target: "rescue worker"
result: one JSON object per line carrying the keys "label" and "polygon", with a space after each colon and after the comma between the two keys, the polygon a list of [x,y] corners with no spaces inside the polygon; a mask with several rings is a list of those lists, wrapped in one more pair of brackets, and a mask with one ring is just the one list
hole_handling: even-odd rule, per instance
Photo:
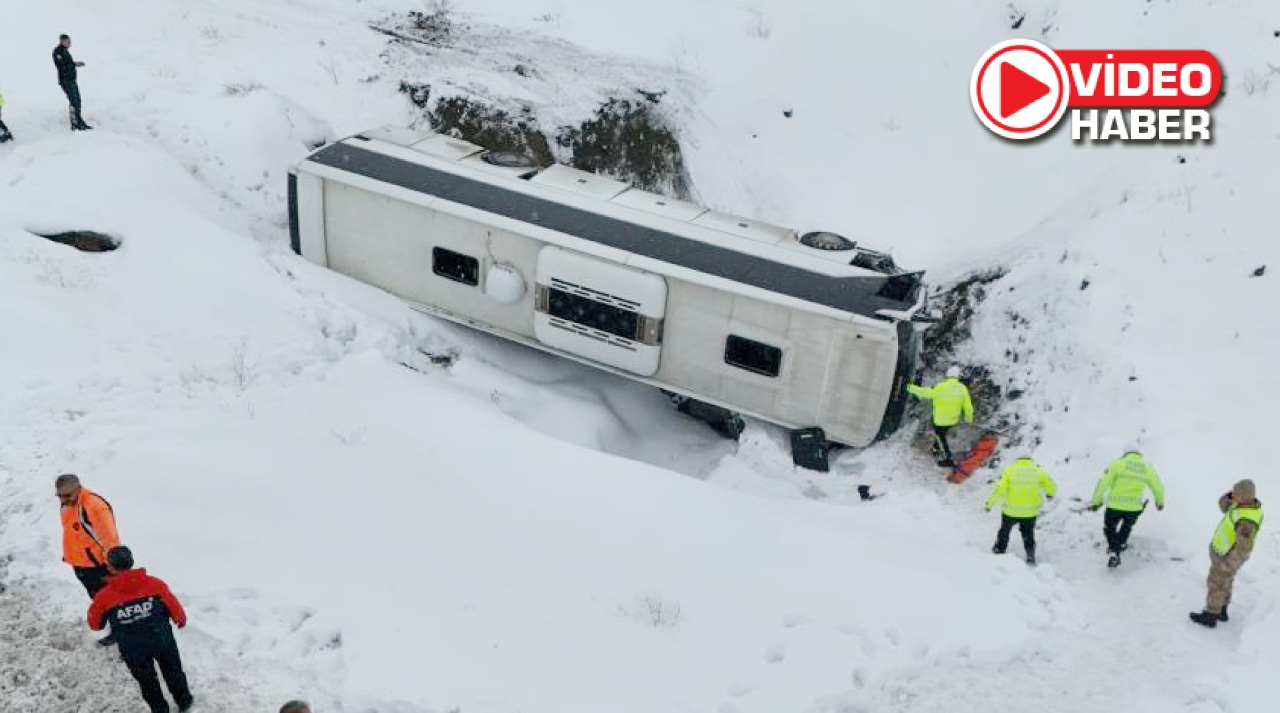
{"label": "rescue worker", "polygon": [[286,703],[280,708],[279,713],[311,713],[311,708],[307,702],[299,700],[293,700]]}
{"label": "rescue worker", "polygon": [[94,630],[100,630],[109,624],[117,639],[121,657],[138,683],[143,698],[149,706],[151,713],[167,713],[170,709],[156,673],[157,666],[180,712],[190,710],[193,702],[170,621],[182,629],[186,624],[185,610],[164,582],[147,574],[145,568],[134,569],[134,559],[129,547],[117,546],[109,551],[108,556],[113,573],[106,586],[95,596],[87,614],[88,624]]}
{"label": "rescue worker", "polygon": [[[0,143],[4,143],[13,140],[13,135],[0,117]],[[2,111],[4,100],[3,93],[0,91],[0,111]]]}
{"label": "rescue worker", "polygon": [[1001,524],[992,551],[996,554],[1004,554],[1007,548],[1010,534],[1015,524],[1019,527],[1028,564],[1034,565],[1036,545],[1034,533],[1037,518],[1044,504],[1042,493],[1051,500],[1057,493],[1057,485],[1045,470],[1028,457],[1023,455],[1005,468],[993,491],[984,504],[985,510],[989,512],[997,502],[1003,501]]}
{"label": "rescue worker", "polygon": [[969,390],[959,379],[961,372],[960,367],[952,365],[946,372],[944,380],[931,387],[924,387],[911,383],[907,384],[906,389],[908,393],[918,398],[932,401],[932,423],[936,441],[942,457],[938,465],[950,467],[954,465],[953,457],[947,438],[948,431],[963,419],[967,423],[973,423],[973,407]]}
{"label": "rescue worker", "polygon": [[[109,502],[99,495],[84,488],[75,474],[62,474],[55,481],[55,491],[61,503],[60,511],[63,542],[63,561],[71,566],[75,575],[92,599],[105,585],[109,572],[107,565],[107,552],[120,543],[113,510]],[[103,645],[115,643],[114,635],[109,635],[98,642]]]}
{"label": "rescue worker", "polygon": [[1263,522],[1262,504],[1257,499],[1253,480],[1245,479],[1237,482],[1230,491],[1219,498],[1218,506],[1224,515],[1213,535],[1209,552],[1211,565],[1207,581],[1207,601],[1203,611],[1190,613],[1191,620],[1210,628],[1228,620],[1227,608],[1230,602],[1234,579],[1241,566],[1248,560]]}
{"label": "rescue worker", "polygon": [[78,86],[77,68],[84,66],[84,62],[74,60],[69,51],[71,40],[68,35],[62,33],[58,44],[51,53],[58,75],[58,82],[69,102],[70,124],[72,130],[89,130],[93,128],[86,124],[81,117],[81,98]]}
{"label": "rescue worker", "polygon": [[1149,489],[1154,497],[1157,510],[1163,510],[1165,499],[1163,485],[1153,465],[1139,452],[1136,444],[1127,445],[1125,454],[1112,462],[1098,482],[1093,493],[1090,510],[1095,511],[1102,507],[1104,495],[1106,499],[1103,527],[1109,554],[1108,567],[1118,567],[1121,562],[1120,553],[1127,548],[1127,542],[1136,521],[1145,508],[1144,492]]}

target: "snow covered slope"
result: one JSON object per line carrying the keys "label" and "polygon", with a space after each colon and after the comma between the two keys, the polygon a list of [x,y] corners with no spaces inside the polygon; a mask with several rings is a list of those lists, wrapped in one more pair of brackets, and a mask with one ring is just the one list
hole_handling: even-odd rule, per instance
{"label": "snow covered slope", "polygon": [[[456,51],[414,55],[365,27],[392,12],[425,8],[407,0],[89,4],[52,0],[10,13],[0,28],[0,78],[16,143],[0,148],[0,330],[0,617],[20,622],[0,630],[0,700],[12,711],[136,710],[136,695],[123,669],[82,630],[84,594],[59,559],[52,477],[70,470],[110,498],[139,563],[170,582],[193,616],[180,640],[203,711],[268,710],[299,694],[332,711],[982,711],[1035,703],[1039,710],[1230,711],[1267,707],[1266,673],[1279,665],[1278,539],[1270,529],[1240,576],[1231,624],[1206,632],[1185,619],[1201,602],[1215,497],[1239,477],[1254,477],[1265,504],[1278,480],[1268,472],[1269,407],[1280,395],[1271,357],[1278,306],[1274,253],[1274,203],[1280,163],[1279,80],[1280,14],[1267,2],[1021,2],[1016,33],[1005,1],[862,4],[472,0],[453,7],[468,26]],[[873,449],[844,455],[831,475],[794,472],[776,430],[753,423],[738,446],[671,412],[657,393],[410,313],[387,296],[307,265],[286,251],[284,169],[316,140],[417,118],[398,83],[412,80],[482,96],[522,97],[557,123],[585,118],[604,87],[663,89],[700,199],[718,208],[852,236],[943,282],[998,263],[1009,272],[990,286],[958,358],[1024,395],[1001,406],[1023,424],[1033,454],[1058,478],[1064,496],[1042,517],[1040,568],[988,553],[996,522],[980,508],[991,472],[947,486],[905,433]],[[1077,147],[1062,136],[1027,147],[997,142],[974,119],[966,96],[971,63],[994,41],[1036,36],[1057,47],[1203,47],[1217,53],[1230,79],[1213,147]],[[1103,568],[1098,516],[1070,511],[1126,439],[1140,438],[1168,484],[1169,507],[1144,515],[1122,570]],[[70,135],[48,54],[61,31],[73,35],[91,133]],[[69,229],[105,230],[124,239],[116,252],[83,254],[33,234]],[[523,82],[492,58],[526,54],[539,74]],[[420,352],[458,351],[451,368],[432,365]],[[854,491],[863,482],[888,495],[867,504]]]}

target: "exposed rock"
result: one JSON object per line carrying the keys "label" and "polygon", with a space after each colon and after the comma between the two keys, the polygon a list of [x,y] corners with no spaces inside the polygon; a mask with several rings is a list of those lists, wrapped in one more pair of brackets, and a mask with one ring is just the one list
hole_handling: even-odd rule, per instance
{"label": "exposed rock", "polygon": [[439,99],[427,112],[433,130],[442,133],[446,133],[491,150],[515,151],[531,154],[541,166],[551,165],[555,160],[546,138],[529,108],[524,107],[517,116],[502,109],[490,107],[472,99],[457,96]]}
{"label": "exposed rock", "polygon": [[[576,126],[561,126],[555,136],[556,147],[567,153],[567,163],[578,169],[623,180],[639,188],[687,200],[692,194],[691,183],[684,165],[678,141],[654,110],[663,94],[637,90],[639,98],[634,100],[611,98],[601,103],[594,117]],[[432,85],[402,81],[399,90],[416,106],[423,110],[432,130],[454,136],[493,151],[515,151],[532,155],[539,165],[546,166],[556,162],[556,155],[531,108],[523,107],[513,111],[493,106],[471,97],[455,96],[432,99]]]}
{"label": "exposed rock", "polygon": [[943,371],[949,363],[957,344],[971,337],[970,323],[977,307],[986,297],[988,286],[1008,274],[1004,268],[997,267],[973,275],[946,289],[940,289],[930,296],[930,304],[933,311],[940,314],[941,320],[927,330],[921,365],[928,371]]}
{"label": "exposed rock", "polygon": [[369,24],[371,29],[401,41],[413,42],[435,47],[447,47],[458,32],[465,29],[457,24],[448,8],[442,7],[431,12],[411,11],[403,15],[396,15],[382,21]]}
{"label": "exposed rock", "polygon": [[115,250],[120,246],[121,240],[117,237],[108,234],[91,231],[77,230],[49,234],[35,233],[52,241],[71,246],[83,252],[102,252]]}
{"label": "exposed rock", "polygon": [[572,164],[581,170],[612,176],[629,182],[643,189],[688,200],[692,193],[690,181],[684,165],[678,141],[654,110],[664,92],[653,93],[636,90],[640,98],[636,100],[612,98],[601,104],[593,118],[576,127],[561,127],[556,139],[558,145],[572,152]]}

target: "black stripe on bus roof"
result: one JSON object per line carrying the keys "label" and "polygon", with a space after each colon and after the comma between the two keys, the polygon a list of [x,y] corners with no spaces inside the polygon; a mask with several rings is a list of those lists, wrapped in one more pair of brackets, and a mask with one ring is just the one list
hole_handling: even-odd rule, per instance
{"label": "black stripe on bus roof", "polygon": [[913,304],[921,286],[919,273],[907,273],[897,276],[830,276],[576,208],[343,143],[335,143],[309,156],[310,161],[362,176],[580,238],[656,260],[829,307],[870,316],[878,309],[901,310]]}

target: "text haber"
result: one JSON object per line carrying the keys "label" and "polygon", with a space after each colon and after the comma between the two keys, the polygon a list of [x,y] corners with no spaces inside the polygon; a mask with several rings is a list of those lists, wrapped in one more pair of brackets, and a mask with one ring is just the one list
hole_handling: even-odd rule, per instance
{"label": "text haber", "polygon": [[1072,139],[1078,142],[1086,137],[1094,141],[1122,140],[1211,141],[1211,117],[1205,108],[1216,99],[1221,90],[1222,74],[1216,57],[1204,50],[1057,50],[1056,54],[1068,68],[1071,92],[1068,105],[1072,110]]}

